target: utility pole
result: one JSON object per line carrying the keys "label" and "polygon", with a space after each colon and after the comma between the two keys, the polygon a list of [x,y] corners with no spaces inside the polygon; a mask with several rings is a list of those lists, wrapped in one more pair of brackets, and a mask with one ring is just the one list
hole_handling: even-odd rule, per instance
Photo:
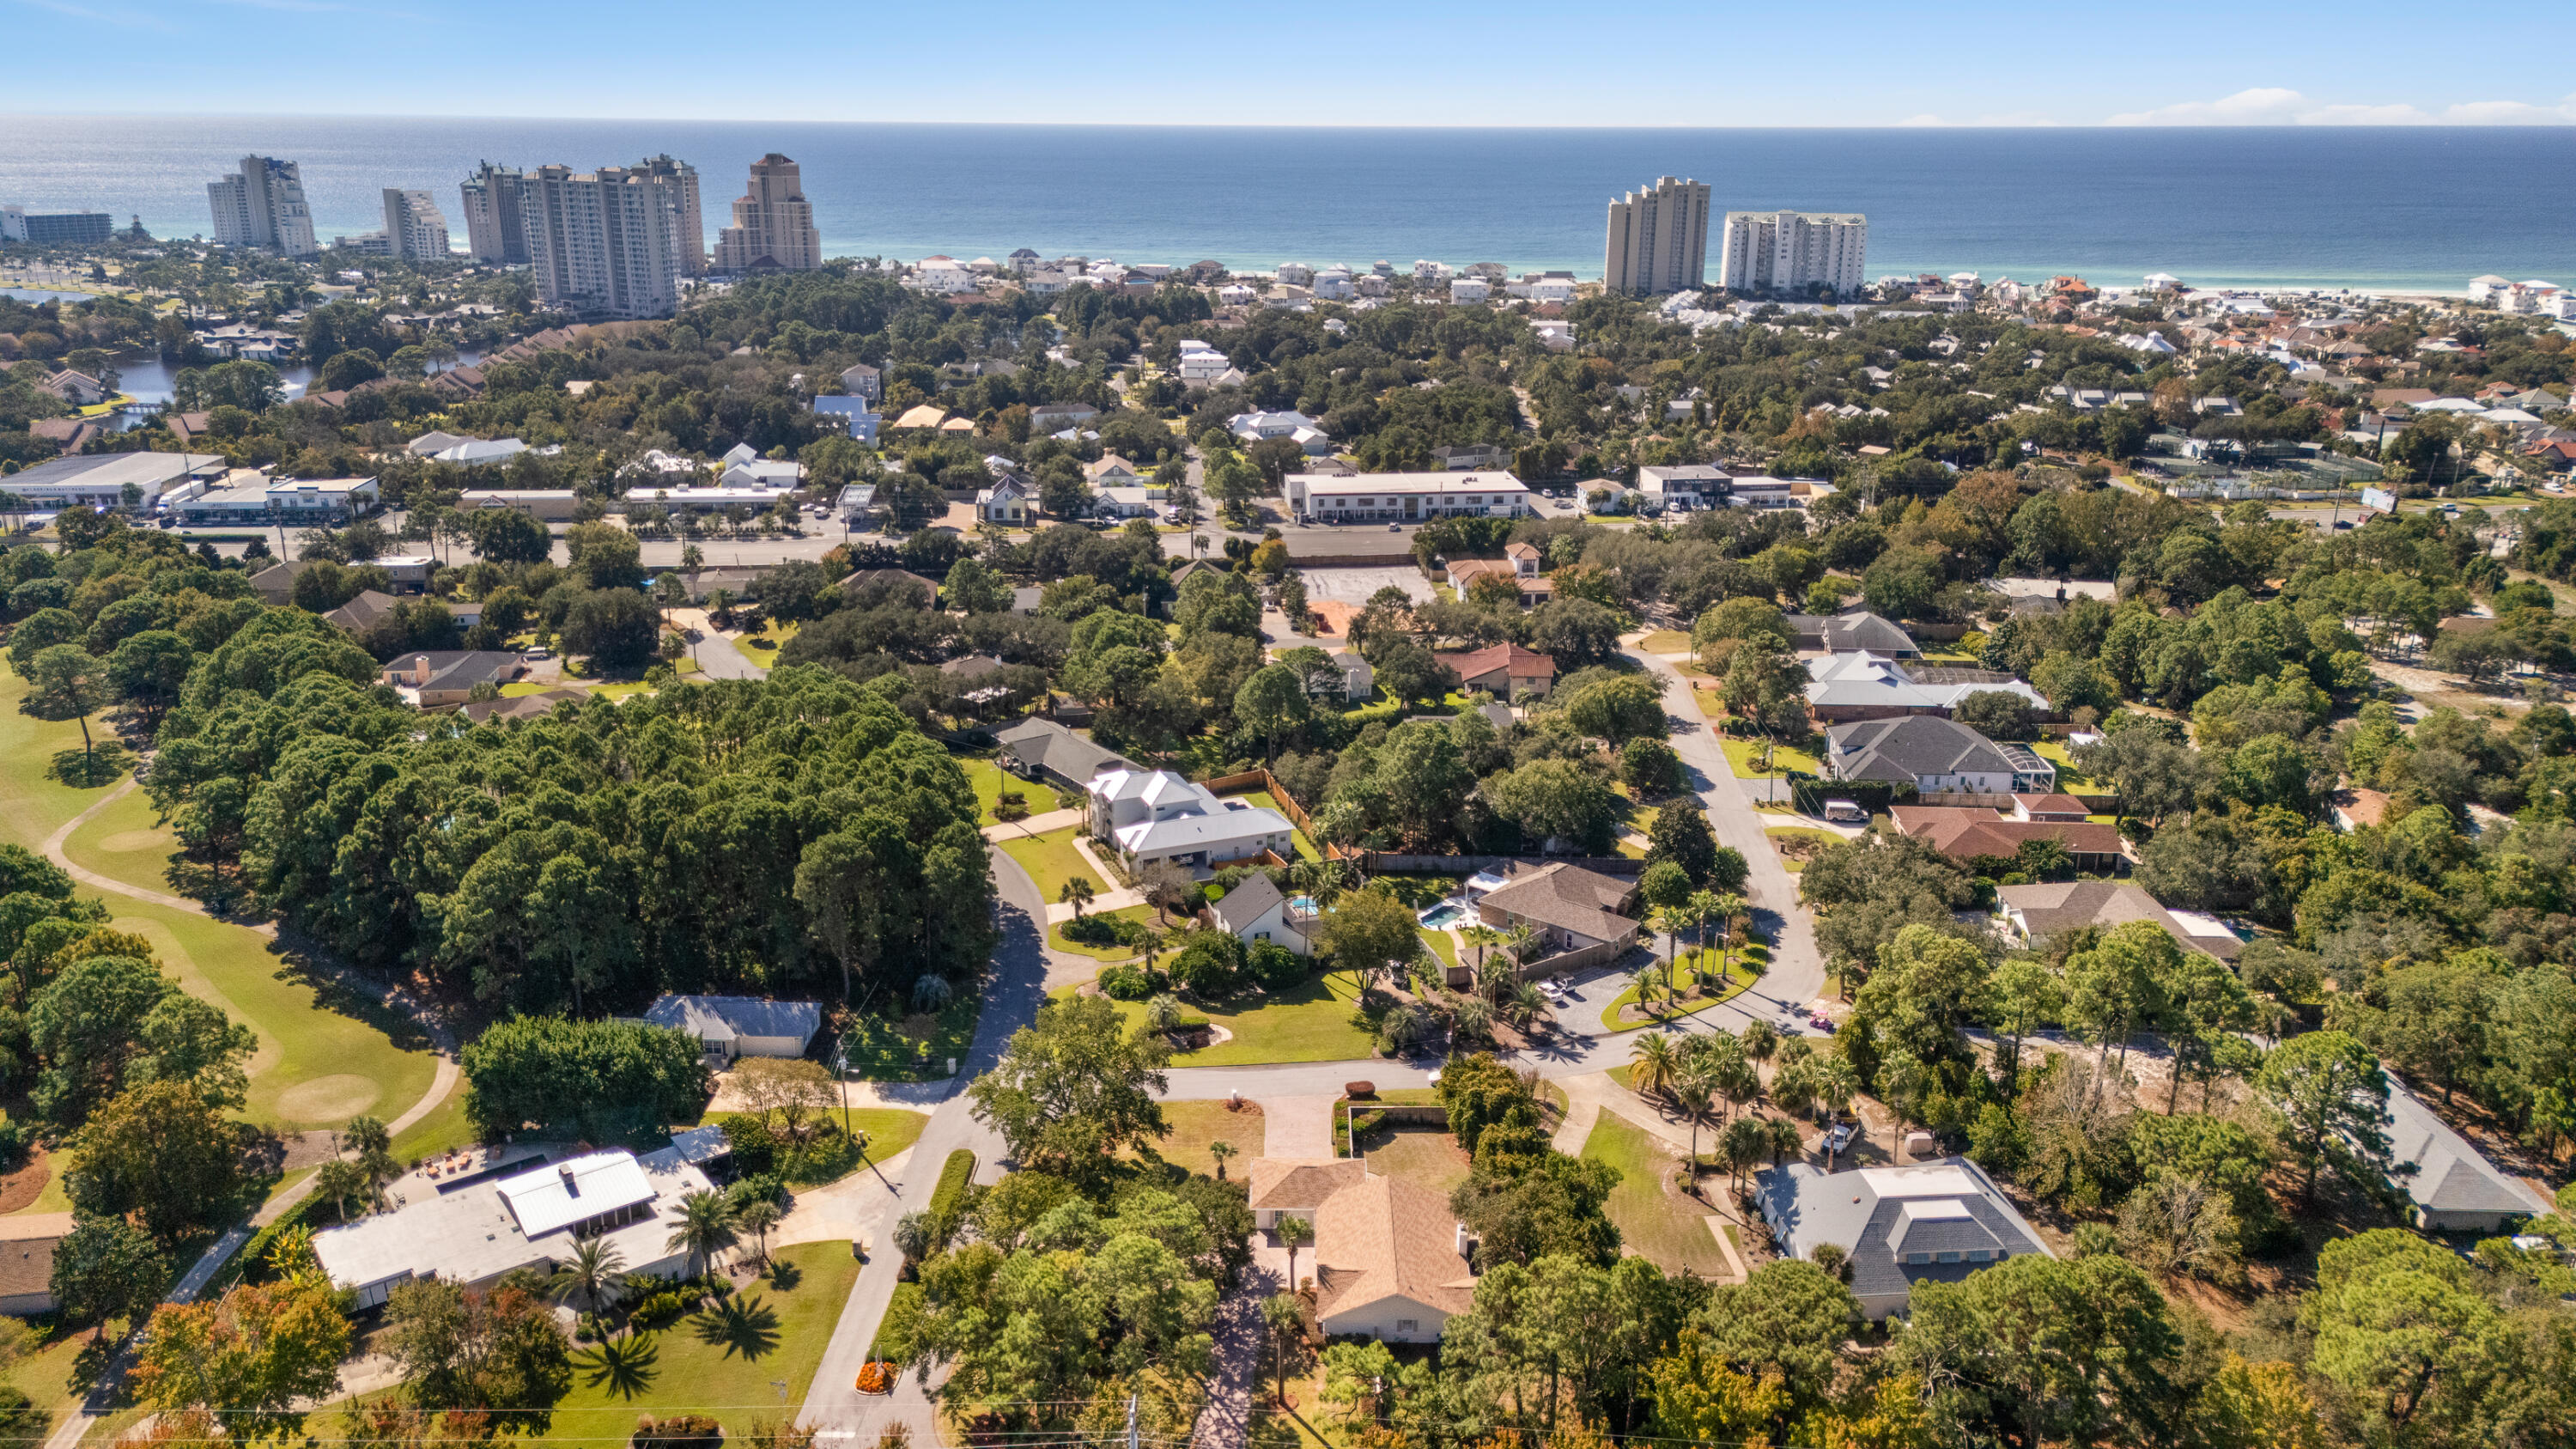
{"label": "utility pole", "polygon": [[1127,1402],[1126,1449],[1140,1449],[1140,1438],[1138,1422],[1138,1397],[1131,1394]]}

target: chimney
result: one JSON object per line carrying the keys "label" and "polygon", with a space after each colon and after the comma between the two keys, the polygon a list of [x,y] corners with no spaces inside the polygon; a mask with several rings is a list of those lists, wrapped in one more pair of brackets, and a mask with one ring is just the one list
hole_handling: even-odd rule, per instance
{"label": "chimney", "polygon": [[1468,1258],[1474,1245],[1463,1222],[1455,1225],[1455,1252],[1463,1259]]}
{"label": "chimney", "polygon": [[560,1178],[569,1195],[578,1197],[579,1192],[577,1176],[573,1168],[568,1164],[562,1164],[558,1168]]}

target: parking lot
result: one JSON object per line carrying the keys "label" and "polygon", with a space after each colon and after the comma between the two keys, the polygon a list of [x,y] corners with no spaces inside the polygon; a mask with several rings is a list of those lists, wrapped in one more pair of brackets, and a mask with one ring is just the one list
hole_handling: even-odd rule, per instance
{"label": "parking lot", "polygon": [[1408,564],[1401,566],[1338,567],[1307,568],[1302,571],[1310,601],[1334,600],[1361,606],[1381,588],[1392,586],[1400,589],[1417,602],[1429,602],[1437,596],[1418,567]]}

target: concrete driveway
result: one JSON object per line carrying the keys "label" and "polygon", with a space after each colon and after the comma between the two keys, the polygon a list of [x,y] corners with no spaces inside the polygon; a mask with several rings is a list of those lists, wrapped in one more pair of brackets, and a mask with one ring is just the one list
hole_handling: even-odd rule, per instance
{"label": "concrete driveway", "polygon": [[1336,600],[1361,606],[1382,587],[1397,587],[1417,602],[1429,602],[1437,596],[1419,568],[1408,563],[1400,566],[1337,567],[1308,568],[1302,571],[1310,600]]}

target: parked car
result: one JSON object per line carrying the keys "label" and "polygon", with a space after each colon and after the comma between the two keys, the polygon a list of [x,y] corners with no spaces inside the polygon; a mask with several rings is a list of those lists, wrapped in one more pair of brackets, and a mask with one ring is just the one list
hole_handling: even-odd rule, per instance
{"label": "parked car", "polygon": [[532,661],[543,661],[551,658],[552,654],[550,649],[544,646],[532,646],[522,652],[523,660]]}
{"label": "parked car", "polygon": [[1808,1024],[1811,1028],[1831,1035],[1836,1029],[1836,1025],[1832,1018],[1821,1011],[1810,1013]]}

